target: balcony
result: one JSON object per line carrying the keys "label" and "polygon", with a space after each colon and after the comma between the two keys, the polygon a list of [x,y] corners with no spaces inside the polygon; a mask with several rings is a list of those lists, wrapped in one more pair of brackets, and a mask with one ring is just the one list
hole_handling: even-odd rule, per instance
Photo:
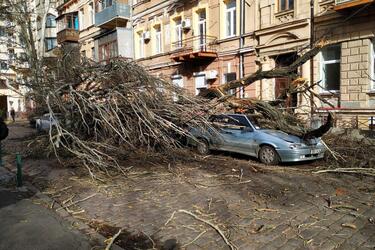
{"label": "balcony", "polygon": [[345,10],[351,8],[360,6],[365,4],[369,4],[375,2],[375,0],[335,0],[335,4],[334,9],[336,11]]}
{"label": "balcony", "polygon": [[172,43],[172,48],[173,52],[170,59],[181,62],[185,61],[202,60],[212,60],[217,58],[217,47],[216,42],[217,38],[212,36],[196,36]]}
{"label": "balcony", "polygon": [[74,29],[68,28],[62,30],[57,33],[57,42],[60,44],[66,42],[78,43],[79,37],[79,31]]}
{"label": "balcony", "polygon": [[104,8],[100,11],[95,14],[95,25],[101,28],[108,29],[112,29],[116,27],[126,27],[127,23],[130,19],[130,6],[126,3],[118,0],[116,3],[115,1],[109,6]]}

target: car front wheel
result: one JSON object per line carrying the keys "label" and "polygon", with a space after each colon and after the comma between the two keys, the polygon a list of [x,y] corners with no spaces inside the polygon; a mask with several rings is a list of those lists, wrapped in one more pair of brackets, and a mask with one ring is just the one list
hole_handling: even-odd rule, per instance
{"label": "car front wheel", "polygon": [[207,141],[203,139],[199,139],[197,143],[197,148],[196,148],[198,153],[202,155],[208,155],[210,153],[209,146],[208,142]]}
{"label": "car front wheel", "polygon": [[278,154],[274,148],[270,146],[265,146],[267,145],[263,146],[262,146],[259,151],[259,160],[263,163],[267,165],[277,165],[280,161],[279,155]]}

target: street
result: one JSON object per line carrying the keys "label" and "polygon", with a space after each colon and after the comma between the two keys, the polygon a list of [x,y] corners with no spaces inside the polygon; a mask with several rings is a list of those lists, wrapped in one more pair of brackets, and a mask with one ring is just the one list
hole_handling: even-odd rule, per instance
{"label": "street", "polygon": [[[169,163],[157,158],[129,158],[124,164],[131,168],[127,176],[118,175],[110,177],[100,176],[104,182],[93,181],[85,169],[72,165],[63,167],[54,159],[39,159],[25,158],[24,163],[25,176],[39,189],[52,197],[60,204],[72,204],[65,209],[74,217],[84,222],[108,238],[123,229],[117,244],[126,249],[137,249],[162,248],[166,243],[175,242],[174,246],[186,249],[226,249],[230,247],[213,227],[203,221],[207,221],[218,227],[224,234],[226,239],[238,249],[374,249],[375,245],[375,186],[373,177],[359,177],[347,175],[320,175],[311,173],[320,163],[287,166],[267,167],[251,159],[216,153],[197,161]],[[41,212],[44,216],[31,212],[29,220],[22,217],[24,205],[31,203],[25,199],[2,209],[2,214],[9,210],[18,211],[15,215],[2,222],[2,230],[18,221],[16,229],[30,225],[41,226],[33,230],[34,234],[42,235],[53,230],[42,226],[55,221],[52,216],[53,211]],[[6,152],[5,161],[10,164],[9,150],[22,150],[22,137],[35,132],[24,124],[10,126],[10,137],[5,142]],[[60,242],[69,242],[74,247],[85,249],[85,245],[76,234],[60,228],[57,234],[67,233],[52,245],[58,247]],[[8,244],[19,242],[14,234],[7,234]],[[42,238],[53,242],[53,235]],[[187,211],[197,216],[193,217],[183,211]],[[28,224],[23,220],[36,221]],[[30,211],[37,205],[30,205]],[[13,203],[18,199],[9,198]],[[3,230],[9,233],[15,231]]]}

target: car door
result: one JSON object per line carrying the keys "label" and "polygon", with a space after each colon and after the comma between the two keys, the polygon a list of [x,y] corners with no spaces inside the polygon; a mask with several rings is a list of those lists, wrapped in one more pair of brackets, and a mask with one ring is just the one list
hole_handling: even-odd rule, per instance
{"label": "car door", "polygon": [[214,123],[218,129],[219,135],[220,136],[212,137],[216,139],[214,143],[216,148],[222,150],[234,152],[241,153],[249,155],[254,155],[255,153],[254,137],[251,126],[247,120],[244,116],[223,115],[217,117],[214,121]]}
{"label": "car door", "polygon": [[212,133],[211,139],[211,143],[214,148],[221,150],[228,151],[232,151],[236,152],[236,137],[235,132],[236,132],[231,126],[230,119],[231,118],[225,115],[212,116],[211,121],[214,127],[215,127],[215,131],[210,131],[211,135]]}
{"label": "car door", "polygon": [[252,155],[252,156],[256,155],[257,144],[256,143],[254,128],[252,127],[250,123],[244,115],[230,115],[233,120],[240,128],[241,129],[234,130],[232,136],[233,134],[234,146],[236,152],[248,155]]}

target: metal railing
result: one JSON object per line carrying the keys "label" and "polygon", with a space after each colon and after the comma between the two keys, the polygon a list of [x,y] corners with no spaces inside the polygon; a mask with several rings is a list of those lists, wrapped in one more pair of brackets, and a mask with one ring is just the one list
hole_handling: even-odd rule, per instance
{"label": "metal railing", "polygon": [[95,14],[95,25],[98,26],[102,25],[108,22],[117,17],[131,18],[130,17],[130,5],[128,4],[117,2],[112,2],[114,3],[110,6]]}
{"label": "metal railing", "polygon": [[217,51],[217,46],[216,42],[217,38],[213,36],[201,35],[200,36],[196,36],[190,37],[186,39],[180,40],[172,43],[172,50],[174,50],[174,53],[185,53],[204,52],[212,52],[216,53]]}
{"label": "metal railing", "polygon": [[[334,117],[334,127],[343,128],[355,129],[368,130],[375,131],[375,111],[362,111],[364,112],[359,111],[354,113],[351,113],[354,111],[348,112],[344,112],[336,111]],[[319,112],[322,125],[324,122],[326,117],[323,112]]]}

